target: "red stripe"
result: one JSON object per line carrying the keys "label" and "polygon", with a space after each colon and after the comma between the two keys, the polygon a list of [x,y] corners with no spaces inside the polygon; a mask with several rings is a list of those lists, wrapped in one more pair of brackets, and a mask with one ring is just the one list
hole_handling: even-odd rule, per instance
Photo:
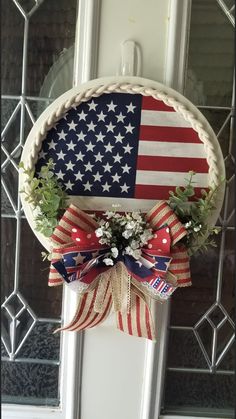
{"label": "red stripe", "polygon": [[[178,258],[180,259],[172,259],[171,264],[172,266],[172,264],[185,263],[189,262],[189,258],[182,258],[184,259]],[[172,256],[172,253],[171,254]]]}
{"label": "red stripe", "polygon": [[148,218],[148,220],[150,220],[151,221],[154,217],[155,219],[155,216],[159,214],[163,209],[167,207],[167,203],[166,202],[162,202],[164,203],[158,205],[155,209],[156,210],[151,210],[150,214]]}
{"label": "red stripe", "polygon": [[145,311],[145,315],[146,329],[148,338],[152,340],[151,328],[150,325],[149,310],[146,304]]}
{"label": "red stripe", "polygon": [[[137,185],[139,184],[135,185],[135,198],[140,199],[148,199],[165,200],[169,199],[169,191],[175,191],[175,186],[152,185],[151,186],[147,185]],[[206,188],[196,187],[195,189],[194,187],[195,195],[188,200],[193,201],[194,201],[196,197],[199,198],[203,195],[201,195],[201,191],[202,189],[209,190]]]}
{"label": "red stripe", "polygon": [[62,220],[68,224],[72,227],[79,227],[74,223],[76,222],[74,222],[69,219],[64,215],[62,219]]}
{"label": "red stripe", "polygon": [[65,241],[61,239],[55,234],[53,234],[57,232],[56,231],[50,236],[50,240],[51,239],[55,242],[59,243],[60,244],[65,244]]}
{"label": "red stripe", "polygon": [[71,231],[68,230],[63,227],[59,224],[56,228],[56,230],[60,231],[61,232],[65,235],[69,237],[71,236]]}
{"label": "red stripe", "polygon": [[[81,328],[81,327],[89,318],[91,314],[93,309],[96,296],[97,293],[97,289],[95,289],[93,293],[93,297],[91,302],[86,316],[84,320],[78,325],[75,324],[79,321],[76,320],[70,327],[70,330],[75,330]],[[88,293],[84,294],[87,295],[87,294]]]}
{"label": "red stripe", "polygon": [[175,112],[175,109],[165,104],[163,101],[152,98],[154,97],[148,96],[143,96],[142,101],[142,110],[151,110],[164,111]]}
{"label": "red stripe", "polygon": [[69,207],[67,211],[77,218],[77,219],[82,221],[88,225],[88,226],[93,228],[94,229],[95,227],[93,223],[89,220],[90,217],[87,218],[84,213],[84,216],[80,211],[79,213],[74,210],[73,209]]}
{"label": "red stripe", "polygon": [[132,321],[131,312],[127,313],[127,322],[128,328],[128,332],[131,336],[133,334],[132,329]]}
{"label": "red stripe", "polygon": [[88,295],[88,293],[85,293],[83,297],[79,307],[80,307],[78,311],[78,314],[77,314],[75,319],[72,324],[68,325],[64,330],[68,330],[67,329],[72,327],[78,322],[80,318],[83,313],[86,302]]}
{"label": "red stripe", "polygon": [[[104,317],[106,317],[108,310],[111,304],[112,296],[110,296],[106,307],[104,312],[99,320],[90,326],[90,327],[94,327],[99,324],[103,321]],[[87,326],[86,327],[87,329]]]}
{"label": "red stripe", "polygon": [[49,285],[51,283],[56,284],[54,283],[62,284],[63,283],[63,279],[62,281],[58,276],[58,278],[50,279],[49,277]]}
{"label": "red stripe", "polygon": [[139,296],[136,295],[136,318],[137,328],[138,336],[141,337],[142,335],[141,331],[140,316],[140,300]]}
{"label": "red stripe", "polygon": [[176,269],[172,268],[171,271],[172,273],[177,274],[182,274],[187,273],[189,272],[189,268],[188,267],[184,269]]}
{"label": "red stripe", "polygon": [[122,316],[121,312],[118,312],[118,321],[119,329],[122,331],[124,331],[123,324]]}
{"label": "red stripe", "polygon": [[161,141],[170,142],[191,143],[202,143],[198,136],[198,133],[191,128],[169,127],[151,126],[141,125],[140,128],[139,139],[143,141]]}
{"label": "red stripe", "polygon": [[191,170],[195,171],[198,173],[208,173],[209,167],[207,163],[206,159],[200,158],[186,158],[180,157],[182,158],[171,157],[149,156],[138,156],[137,163],[137,170],[154,171],[182,172],[188,172]]}
{"label": "red stripe", "polygon": [[183,279],[177,280],[178,284],[186,284],[187,283],[192,284],[191,279],[192,278],[186,278],[188,279]]}

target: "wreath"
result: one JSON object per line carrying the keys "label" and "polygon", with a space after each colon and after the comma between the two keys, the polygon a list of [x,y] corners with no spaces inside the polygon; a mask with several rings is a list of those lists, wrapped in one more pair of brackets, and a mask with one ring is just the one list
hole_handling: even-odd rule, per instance
{"label": "wreath", "polygon": [[213,236],[219,233],[219,229],[208,224],[208,220],[213,210],[216,193],[219,186],[202,189],[200,198],[194,197],[194,172],[190,172],[185,187],[176,187],[174,191],[170,191],[168,200],[159,202],[146,214],[136,211],[121,213],[118,206],[114,203],[111,209],[101,214],[88,214],[72,204],[68,206],[66,193],[63,187],[53,173],[53,161],[49,160],[36,177],[33,169],[25,168],[22,162],[20,166],[27,178],[27,184],[21,192],[25,195],[25,199],[33,208],[37,231],[51,239],[52,251],[47,255],[44,251],[41,256],[50,260],[49,286],[65,283],[81,295],[76,313],[69,325],[57,330],[84,330],[101,324],[113,309],[116,314],[117,328],[129,334],[155,340],[155,331],[150,310],[150,298],[161,302],[169,298],[178,287],[191,285],[189,259],[192,254],[204,251],[210,246],[216,246]]}

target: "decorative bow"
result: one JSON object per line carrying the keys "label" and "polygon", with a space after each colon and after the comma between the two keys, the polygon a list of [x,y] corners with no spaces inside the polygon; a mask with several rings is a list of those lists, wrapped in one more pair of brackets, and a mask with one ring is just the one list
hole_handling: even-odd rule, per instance
{"label": "decorative bow", "polygon": [[49,285],[56,285],[62,283],[64,279],[70,286],[78,291],[81,297],[76,315],[69,325],[59,330],[83,330],[97,325],[103,322],[111,311],[112,305],[116,315],[118,329],[133,335],[155,339],[155,334],[147,297],[151,297],[160,300],[166,299],[173,293],[177,286],[183,286],[190,285],[189,261],[186,249],[182,246],[176,244],[187,232],[165,201],[160,201],[146,216],[147,221],[154,232],[154,236],[142,250],[141,256],[138,261],[129,255],[118,254],[114,267],[106,266],[103,261],[104,257],[109,250],[107,246],[101,245],[95,234],[95,230],[98,226],[97,222],[90,216],[73,205],[68,208],[55,230],[51,240],[61,246],[54,250],[49,279]]}

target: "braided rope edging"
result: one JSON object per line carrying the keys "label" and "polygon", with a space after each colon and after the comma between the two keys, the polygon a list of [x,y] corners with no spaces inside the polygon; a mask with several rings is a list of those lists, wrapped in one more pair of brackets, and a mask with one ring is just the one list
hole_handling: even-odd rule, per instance
{"label": "braided rope edging", "polygon": [[186,109],[186,107],[174,98],[164,93],[152,88],[122,82],[124,83],[111,83],[91,88],[74,96],[69,100],[66,101],[57,108],[43,124],[40,130],[37,134],[28,159],[28,168],[33,169],[38,158],[38,154],[41,148],[42,142],[45,138],[47,133],[62,117],[72,106],[77,106],[89,100],[94,97],[98,97],[103,94],[116,93],[121,93],[140,94],[144,96],[150,96],[155,99],[163,101],[166,105],[174,108],[176,112],[183,116],[184,119],[190,123],[193,129],[197,132],[206,152],[207,160],[209,166],[210,184],[212,186],[219,186],[219,170],[217,164],[217,158],[214,151],[214,147],[210,140],[209,135],[203,128],[202,123],[196,119],[192,112]]}

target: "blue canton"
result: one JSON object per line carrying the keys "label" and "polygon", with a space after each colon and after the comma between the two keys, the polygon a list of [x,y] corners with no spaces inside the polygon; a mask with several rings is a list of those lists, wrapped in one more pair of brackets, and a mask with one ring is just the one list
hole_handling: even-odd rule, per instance
{"label": "blue canton", "polygon": [[48,132],[41,149],[36,167],[36,173],[39,174],[41,168],[49,159],[53,159],[54,165],[54,173],[64,188],[67,194],[79,196],[125,197],[130,198],[134,197],[140,119],[141,115],[141,95],[114,93],[116,94],[105,94],[70,109],[66,115]]}

